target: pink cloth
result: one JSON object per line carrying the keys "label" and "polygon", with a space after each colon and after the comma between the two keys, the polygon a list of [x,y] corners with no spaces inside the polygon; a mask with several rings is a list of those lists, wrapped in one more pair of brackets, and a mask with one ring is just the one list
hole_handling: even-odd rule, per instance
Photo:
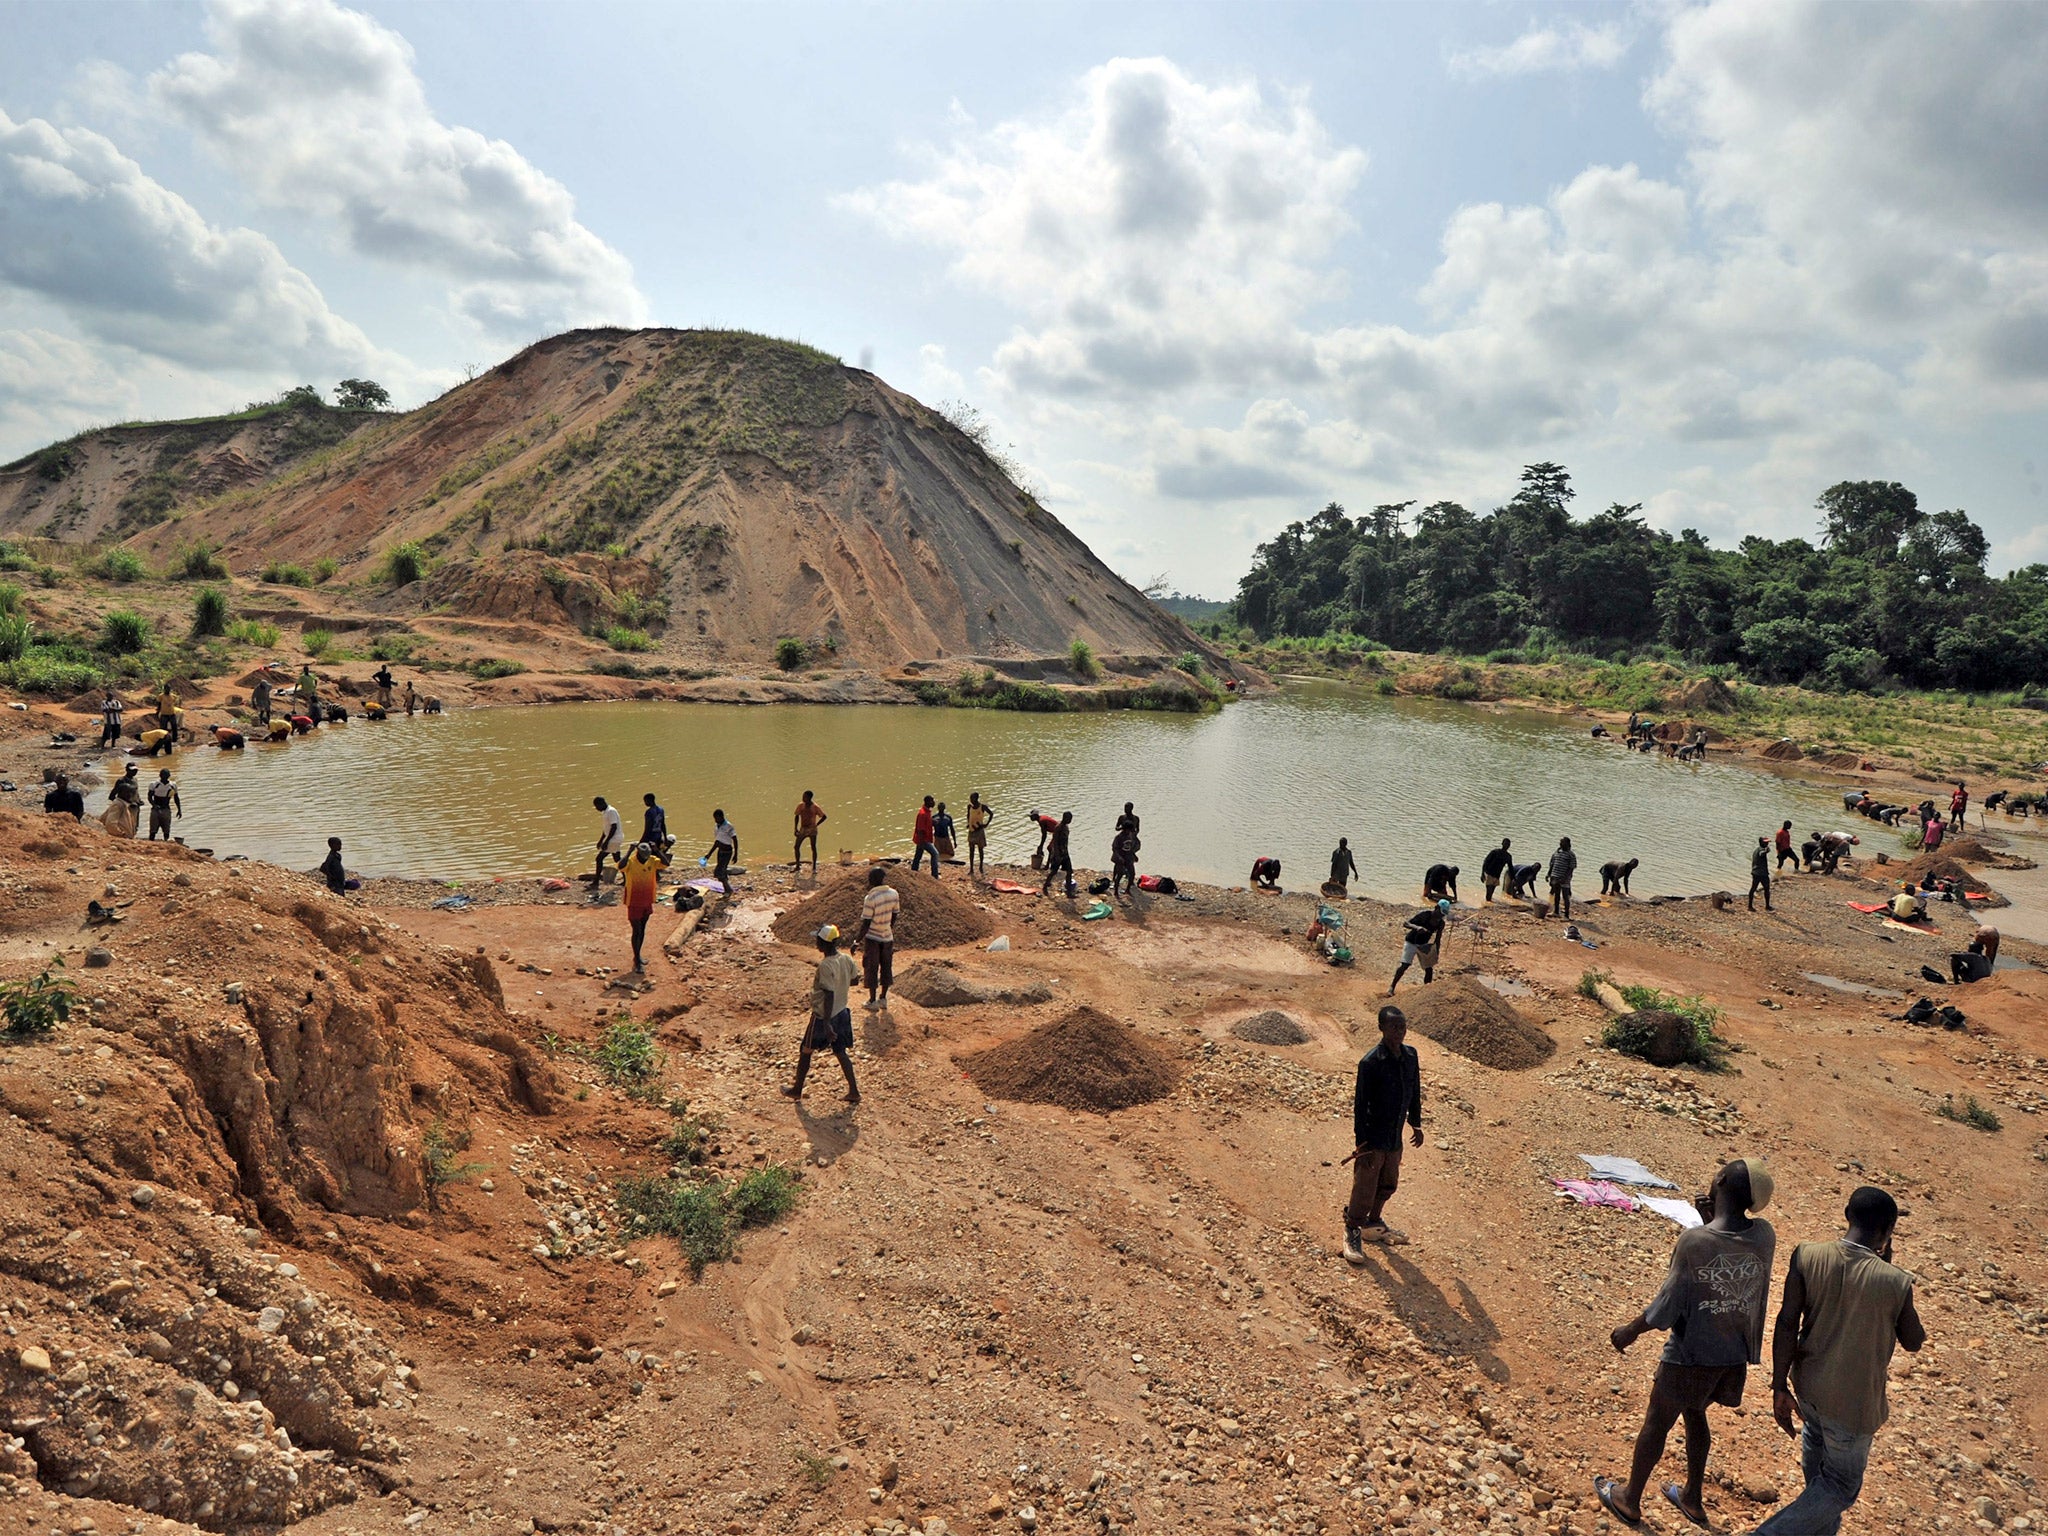
{"label": "pink cloth", "polygon": [[1579,1203],[1633,1212],[1637,1208],[1636,1201],[1617,1186],[1604,1180],[1593,1181],[1553,1179],[1553,1183],[1560,1193]]}

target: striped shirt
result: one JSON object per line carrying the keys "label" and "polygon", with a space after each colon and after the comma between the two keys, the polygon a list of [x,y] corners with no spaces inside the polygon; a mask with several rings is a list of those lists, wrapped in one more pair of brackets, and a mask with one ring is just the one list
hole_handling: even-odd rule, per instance
{"label": "striped shirt", "polygon": [[866,938],[882,942],[893,942],[893,923],[900,906],[900,897],[896,890],[886,885],[870,889],[863,901],[863,917],[868,924]]}

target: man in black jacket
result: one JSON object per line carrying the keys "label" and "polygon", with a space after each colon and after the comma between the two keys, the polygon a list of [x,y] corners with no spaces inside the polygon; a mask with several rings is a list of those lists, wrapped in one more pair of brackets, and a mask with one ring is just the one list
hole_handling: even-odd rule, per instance
{"label": "man in black jacket", "polygon": [[1384,1206],[1397,1188],[1402,1154],[1402,1126],[1408,1124],[1412,1144],[1420,1148],[1423,1141],[1419,1064],[1416,1050],[1406,1044],[1407,1022],[1400,1008],[1388,1004],[1378,1011],[1381,1042],[1359,1062],[1354,1101],[1354,1172],[1350,1199],[1345,1210],[1345,1260],[1362,1265],[1364,1243],[1402,1244],[1408,1237],[1386,1225],[1383,1217]]}

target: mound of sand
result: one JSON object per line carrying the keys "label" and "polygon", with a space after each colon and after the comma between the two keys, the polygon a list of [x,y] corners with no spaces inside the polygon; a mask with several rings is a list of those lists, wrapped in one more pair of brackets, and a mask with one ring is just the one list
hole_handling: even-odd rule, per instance
{"label": "mound of sand", "polygon": [[1732,691],[1720,679],[1705,677],[1696,680],[1677,692],[1666,697],[1664,708],[1673,713],[1697,714],[1706,713],[1725,715],[1734,713],[1737,701]]}
{"label": "mound of sand", "polygon": [[1278,1010],[1266,1010],[1238,1021],[1231,1026],[1231,1033],[1239,1038],[1262,1044],[1280,1046],[1300,1045],[1309,1041],[1312,1036],[1297,1020]]}
{"label": "mound of sand", "polygon": [[1173,1089],[1179,1075],[1171,1059],[1127,1025],[1084,1006],[1054,1022],[1030,1031],[1017,1039],[956,1059],[981,1091],[994,1098],[1018,1102],[1048,1103],[1071,1109],[1106,1113],[1161,1099]]}
{"label": "mound of sand", "polygon": [[[944,948],[988,937],[992,929],[987,917],[969,899],[964,881],[935,881],[927,875],[895,870],[888,881],[901,896],[901,905],[894,925],[897,950]],[[830,922],[850,936],[860,918],[863,899],[868,889],[868,867],[856,866],[839,875],[815,894],[777,917],[771,928],[776,937],[788,943],[808,944],[819,927]]]}
{"label": "mound of sand", "polygon": [[1435,1043],[1481,1064],[1503,1070],[1525,1070],[1547,1062],[1557,1047],[1549,1035],[1526,1019],[1498,995],[1466,979],[1453,976],[1399,999],[1411,1027]]}
{"label": "mound of sand", "polygon": [[1945,850],[1936,850],[1922,854],[1899,869],[1896,880],[1911,879],[1924,888],[1945,880],[1960,881],[1968,891],[1986,893],[1990,899],[1979,906],[2008,906],[2009,901],[1968,870]]}
{"label": "mound of sand", "polygon": [[942,961],[920,961],[897,976],[892,991],[927,1009],[991,1003],[1007,1006],[1029,1006],[1050,1001],[1055,993],[1042,979],[1015,984],[993,981],[969,974]]}
{"label": "mound of sand", "polygon": [[1760,755],[1771,760],[1786,761],[1802,759],[1804,754],[1796,743],[1788,738],[1780,738],[1762,749]]}

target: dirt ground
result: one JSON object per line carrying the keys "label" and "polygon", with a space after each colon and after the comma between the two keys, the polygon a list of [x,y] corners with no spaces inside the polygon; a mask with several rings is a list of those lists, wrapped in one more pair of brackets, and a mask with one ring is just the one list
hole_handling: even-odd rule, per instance
{"label": "dirt ground", "polygon": [[[1047,1000],[855,1011],[863,1104],[849,1111],[828,1058],[800,1106],[785,1099],[812,961],[768,928],[805,891],[769,870],[670,956],[671,911],[657,911],[645,982],[628,977],[624,915],[572,892],[448,913],[379,894],[335,899],[300,876],[0,813],[0,973],[20,978],[62,953],[88,1007],[51,1037],[0,1048],[1,1531],[277,1530],[352,1536],[419,1531],[1599,1531],[1592,1476],[1624,1470],[1657,1345],[1616,1357],[1606,1335],[1654,1292],[1676,1229],[1657,1215],[1574,1207],[1551,1190],[1586,1151],[1632,1155],[1692,1191],[1733,1154],[1771,1160],[1779,1245],[1835,1234],[1847,1188],[1867,1179],[1900,1196],[1899,1260],[1918,1274],[1929,1348],[1894,1364],[1892,1405],[1853,1532],[2041,1523],[2048,973],[2018,969],[1936,996],[1968,1013],[1962,1032],[1897,1022],[1911,981],[1969,922],[1938,907],[1939,937],[1888,931],[1843,904],[1873,888],[1848,878],[1787,877],[1771,916],[1694,901],[1590,906],[1577,943],[1521,908],[1459,914],[1444,971],[1494,985],[1559,1047],[1534,1070],[1498,1072],[1421,1040],[1428,1143],[1409,1154],[1390,1215],[1414,1240],[1347,1268],[1338,1253],[1352,1067],[1372,1039],[1402,912],[1360,900],[1345,906],[1356,967],[1328,968],[1303,945],[1309,900],[1203,889],[1082,924],[1067,903],[974,890],[1009,950],[937,950],[970,984]],[[674,1238],[627,1236],[610,1196],[620,1176],[665,1172],[666,1095],[707,1128],[704,1172],[801,1168],[799,1205],[694,1277]],[[1122,1021],[1175,1066],[1168,1096],[1107,1116],[983,1098],[958,1061],[1083,1007]],[[1720,1004],[1734,1070],[1654,1069],[1597,1046],[1604,1012],[1576,991],[1589,967]],[[1716,1414],[1715,1529],[1748,1529],[1798,1482],[1757,1372],[1742,1411]],[[634,1097],[585,1054],[621,1010],[656,1024],[663,1091]],[[1294,1047],[1252,1044],[1231,1026],[1278,1007],[1310,1036]],[[2004,1122],[1992,1133],[1935,1114],[1974,1095]],[[127,904],[110,930],[82,927],[88,898]]]}

